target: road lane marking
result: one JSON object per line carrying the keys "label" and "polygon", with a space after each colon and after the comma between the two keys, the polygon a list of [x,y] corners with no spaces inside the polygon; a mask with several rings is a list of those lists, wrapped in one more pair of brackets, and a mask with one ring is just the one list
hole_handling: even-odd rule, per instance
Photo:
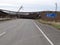
{"label": "road lane marking", "polygon": [[0,34],[0,36],[2,36],[7,33],[5,32],[4,32]]}
{"label": "road lane marking", "polygon": [[34,22],[35,25],[43,35],[48,41],[51,45],[55,45],[53,43],[46,35],[36,23]]}

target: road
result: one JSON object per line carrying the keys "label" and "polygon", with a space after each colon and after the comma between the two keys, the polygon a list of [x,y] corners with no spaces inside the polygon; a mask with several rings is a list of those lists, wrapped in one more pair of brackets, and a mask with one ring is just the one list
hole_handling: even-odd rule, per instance
{"label": "road", "polygon": [[[57,45],[54,41],[53,42],[54,38],[50,38],[51,37],[50,35],[47,35],[48,33],[46,33],[46,31],[43,31],[46,28],[42,27],[40,28],[41,25],[39,26],[34,20],[31,20],[31,19],[16,19],[16,20],[10,20],[10,21],[6,21],[6,22],[4,22],[4,23],[2,22],[2,23],[0,23],[0,45],[55,45],[55,44]],[[53,39],[53,40],[50,39]],[[60,43],[58,45],[60,44]],[[44,28],[44,29],[43,28]],[[50,33],[49,33],[50,34]],[[60,33],[59,34],[60,34]],[[53,36],[52,36],[53,37]]]}

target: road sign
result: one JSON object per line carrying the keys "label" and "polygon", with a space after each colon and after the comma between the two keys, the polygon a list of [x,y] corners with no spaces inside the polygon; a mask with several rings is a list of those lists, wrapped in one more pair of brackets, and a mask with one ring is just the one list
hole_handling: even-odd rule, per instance
{"label": "road sign", "polygon": [[55,18],[57,16],[56,13],[48,13],[45,15],[49,18]]}

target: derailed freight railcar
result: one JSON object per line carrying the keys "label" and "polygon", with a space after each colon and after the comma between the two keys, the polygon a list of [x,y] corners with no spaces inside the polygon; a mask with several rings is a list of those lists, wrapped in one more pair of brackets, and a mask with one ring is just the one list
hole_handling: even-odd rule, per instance
{"label": "derailed freight railcar", "polygon": [[35,11],[34,13],[30,13],[29,16],[31,18],[38,18],[39,14],[38,15]]}
{"label": "derailed freight railcar", "polygon": [[32,19],[39,18],[39,14],[35,12],[25,12],[25,14],[23,13],[24,14],[20,14],[20,18],[27,18]]}
{"label": "derailed freight railcar", "polygon": [[8,16],[8,14],[4,12],[2,11],[4,10],[0,10],[0,18],[4,18]]}

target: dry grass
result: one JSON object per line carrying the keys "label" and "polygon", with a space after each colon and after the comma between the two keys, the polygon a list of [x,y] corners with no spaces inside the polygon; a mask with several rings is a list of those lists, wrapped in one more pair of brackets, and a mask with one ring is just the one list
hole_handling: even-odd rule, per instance
{"label": "dry grass", "polygon": [[11,20],[11,18],[0,18],[0,22],[1,21]]}
{"label": "dry grass", "polygon": [[51,21],[47,21],[39,19],[38,21],[41,23],[51,25],[56,28],[59,29],[60,29],[60,22]]}

